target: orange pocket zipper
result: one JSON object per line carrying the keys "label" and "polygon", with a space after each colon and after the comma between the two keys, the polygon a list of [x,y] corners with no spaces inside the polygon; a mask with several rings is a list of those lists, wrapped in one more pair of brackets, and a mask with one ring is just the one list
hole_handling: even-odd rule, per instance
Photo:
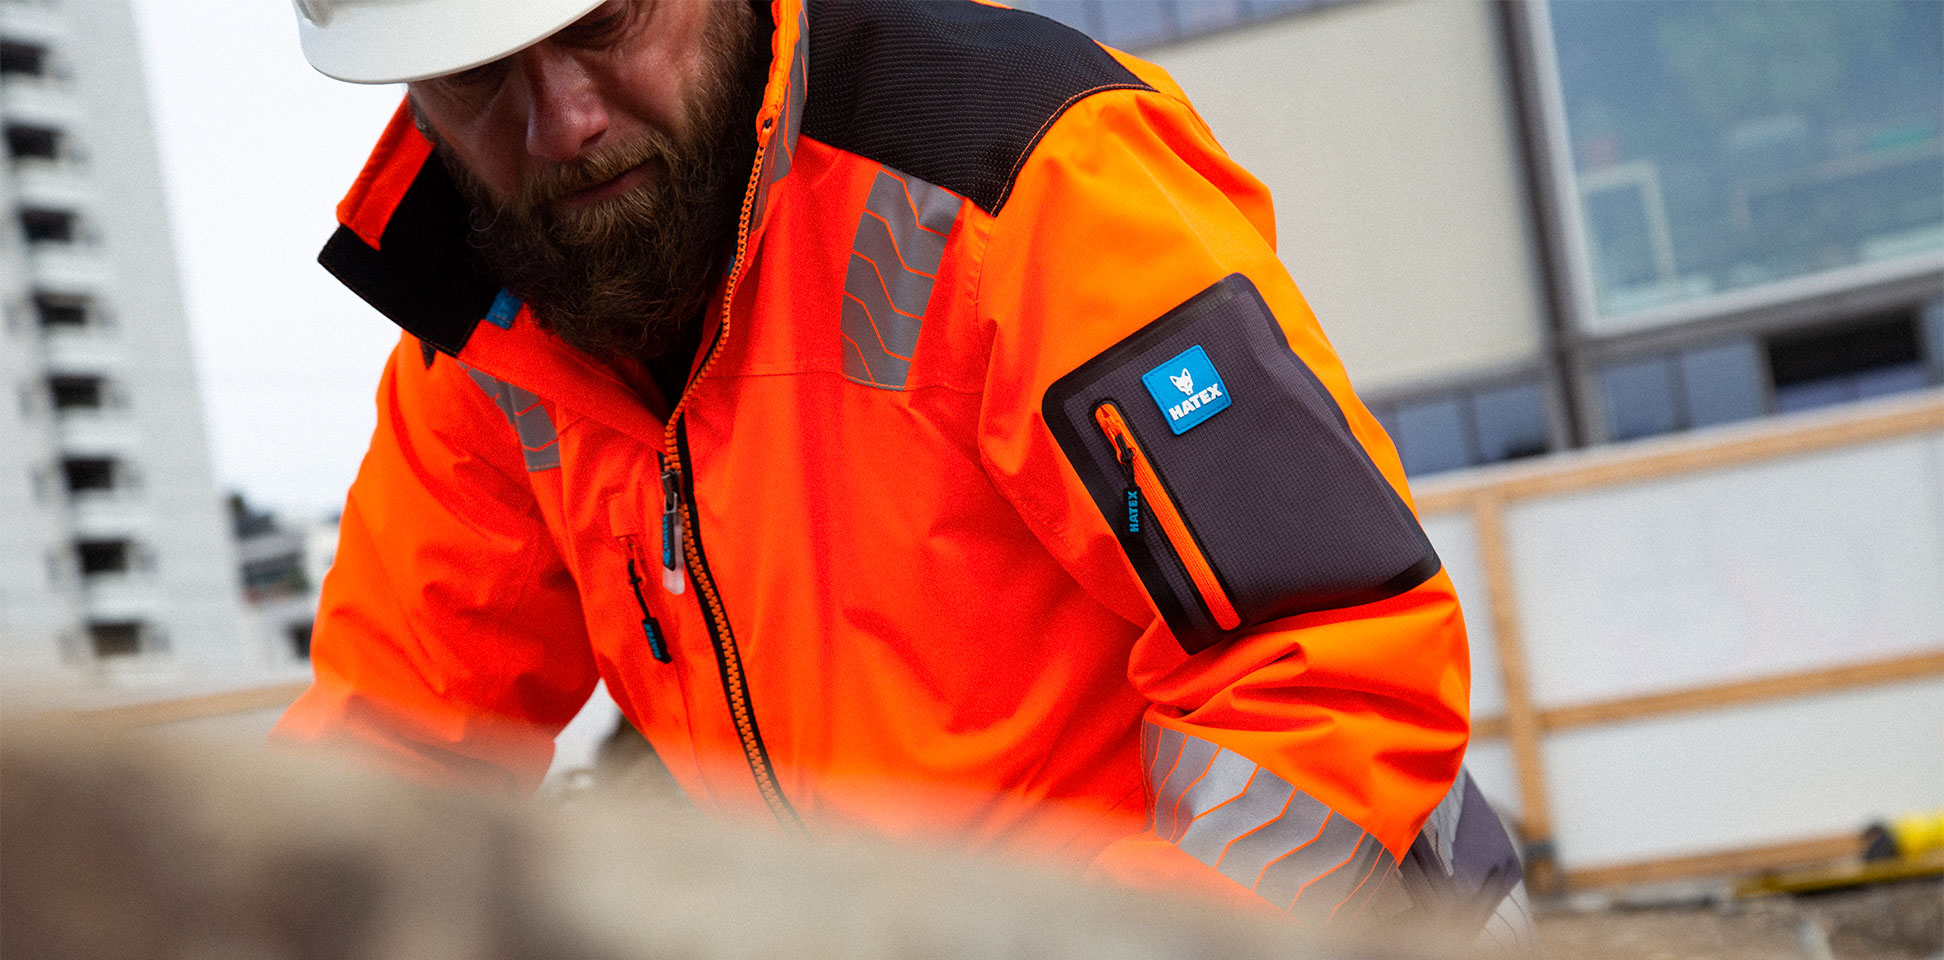
{"label": "orange pocket zipper", "polygon": [[1141,536],[1147,533],[1145,521],[1151,519],[1157,522],[1167,542],[1199,592],[1209,612],[1221,630],[1233,630],[1241,622],[1207,559],[1195,542],[1184,520],[1136,438],[1111,400],[1097,406],[1094,411],[1096,422],[1114,448],[1116,457],[1129,484],[1126,494],[1127,518],[1122,529],[1130,536]]}

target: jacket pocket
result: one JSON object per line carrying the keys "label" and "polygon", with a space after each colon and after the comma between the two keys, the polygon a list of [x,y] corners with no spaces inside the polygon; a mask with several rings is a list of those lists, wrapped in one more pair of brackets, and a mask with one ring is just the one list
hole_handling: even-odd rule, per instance
{"label": "jacket pocket", "polygon": [[1192,583],[1198,598],[1218,627],[1229,631],[1240,625],[1240,619],[1205,553],[1196,541],[1178,507],[1113,400],[1107,400],[1095,407],[1095,419],[1103,434],[1114,447],[1126,484],[1123,494],[1127,512],[1122,537],[1144,537],[1164,559],[1178,565]]}
{"label": "jacket pocket", "polygon": [[1238,273],[1208,288],[1063,377],[1049,388],[1041,408],[1049,428],[1116,535],[1157,609],[1183,647],[1192,654],[1220,642],[1229,632],[1291,615],[1373,602],[1404,592],[1434,575],[1441,565],[1415,518],[1357,441],[1329,392],[1294,352],[1254,286]]}
{"label": "jacket pocket", "polygon": [[608,502],[610,531],[614,544],[625,557],[625,578],[640,616],[639,627],[652,657],[659,662],[668,663],[672,661],[666,637],[659,621],[650,610],[642,587],[657,566],[649,562],[636,514],[629,506],[628,498],[617,496]]}

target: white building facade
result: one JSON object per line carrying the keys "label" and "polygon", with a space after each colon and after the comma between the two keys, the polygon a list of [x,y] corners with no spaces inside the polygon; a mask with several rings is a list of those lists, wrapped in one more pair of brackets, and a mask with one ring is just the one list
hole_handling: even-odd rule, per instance
{"label": "white building facade", "polygon": [[265,657],[244,634],[235,550],[212,475],[131,11],[125,0],[5,0],[0,3],[0,120],[7,154],[0,166],[0,197],[9,215],[0,235],[0,301],[6,309],[0,333],[0,380],[7,388],[0,410],[0,658],[14,683],[30,676],[104,687],[205,685],[258,668]]}

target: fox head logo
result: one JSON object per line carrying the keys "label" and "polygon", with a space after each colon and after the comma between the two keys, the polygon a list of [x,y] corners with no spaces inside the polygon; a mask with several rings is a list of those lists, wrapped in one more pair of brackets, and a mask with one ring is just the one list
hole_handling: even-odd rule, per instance
{"label": "fox head logo", "polygon": [[1190,370],[1184,367],[1179,375],[1169,375],[1169,378],[1175,387],[1185,395],[1190,395],[1194,393],[1193,379]]}

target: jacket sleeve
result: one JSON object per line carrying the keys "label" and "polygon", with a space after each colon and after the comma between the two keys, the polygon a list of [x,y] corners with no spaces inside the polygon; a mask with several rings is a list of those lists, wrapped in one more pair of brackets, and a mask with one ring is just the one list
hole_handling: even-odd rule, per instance
{"label": "jacket sleeve", "polygon": [[[1094,869],[1123,882],[1267,902],[1316,922],[1370,911],[1428,816],[1454,784],[1468,736],[1468,662],[1464,628],[1453,589],[1417,523],[1393,446],[1353,393],[1340,363],[1274,251],[1274,222],[1266,189],[1230,160],[1165,76],[1141,64],[1157,91],[1102,92],[1077,103],[1050,130],[1024,166],[988,240],[978,302],[994,339],[981,423],[983,455],[994,480],[1081,586],[1140,630],[1129,657],[1128,676],[1151,703],[1138,733],[1150,828],[1105,850]],[[1139,513],[1128,519],[1127,488],[1140,488]],[[1132,470],[1134,443],[1150,463]]]}
{"label": "jacket sleeve", "polygon": [[417,779],[496,790],[527,791],[538,785],[551,761],[554,737],[590,696],[596,678],[575,586],[558,554],[536,502],[513,425],[457,361],[442,355],[428,364],[418,342],[407,335],[394,350],[379,387],[377,428],[342,515],[338,551],[324,583],[311,646],[315,681],[276,725],[273,741],[324,744]]}

